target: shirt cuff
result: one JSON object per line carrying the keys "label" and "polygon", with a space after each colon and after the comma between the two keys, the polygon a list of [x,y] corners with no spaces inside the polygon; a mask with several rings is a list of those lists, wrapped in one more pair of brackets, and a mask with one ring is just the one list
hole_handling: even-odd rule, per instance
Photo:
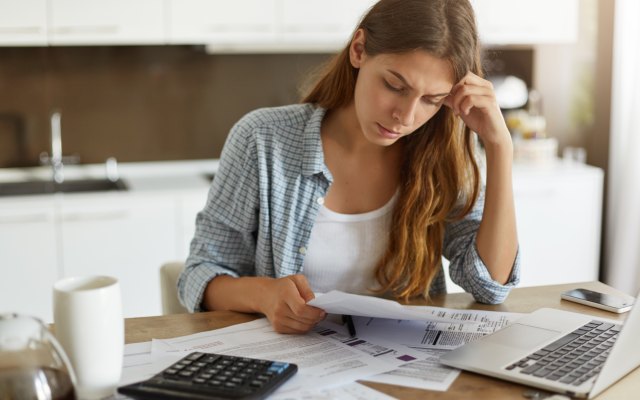
{"label": "shirt cuff", "polygon": [[476,246],[474,237],[473,244],[468,251],[471,253],[466,256],[474,262],[466,263],[465,274],[469,279],[470,288],[464,288],[471,293],[476,301],[489,304],[500,304],[506,299],[511,289],[519,284],[520,278],[520,251],[518,247],[508,282],[502,284],[494,280],[491,276],[486,266],[479,255]]}
{"label": "shirt cuff", "polygon": [[200,264],[198,265],[188,266],[183,272],[178,283],[178,288],[181,295],[181,303],[191,312],[207,311],[202,305],[205,290],[210,281],[220,275],[227,275],[237,277],[237,274],[215,265],[207,264]]}

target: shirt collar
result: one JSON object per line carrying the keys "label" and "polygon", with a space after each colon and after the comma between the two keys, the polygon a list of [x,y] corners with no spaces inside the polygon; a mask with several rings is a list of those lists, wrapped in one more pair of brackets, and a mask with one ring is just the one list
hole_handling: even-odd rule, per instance
{"label": "shirt collar", "polygon": [[316,107],[306,125],[303,134],[303,150],[301,166],[301,171],[303,176],[308,177],[320,173],[324,174],[327,179],[331,182],[333,178],[324,161],[324,155],[321,137],[321,126],[323,118],[327,110],[321,107]]}

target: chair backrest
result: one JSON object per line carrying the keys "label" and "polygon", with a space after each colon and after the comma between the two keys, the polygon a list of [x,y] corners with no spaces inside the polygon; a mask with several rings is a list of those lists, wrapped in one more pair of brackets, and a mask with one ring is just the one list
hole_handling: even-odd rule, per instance
{"label": "chair backrest", "polygon": [[184,268],[184,262],[169,262],[162,265],[160,269],[160,279],[161,291],[162,309],[164,315],[171,314],[188,313],[188,311],[180,302],[178,298],[177,283],[179,276]]}

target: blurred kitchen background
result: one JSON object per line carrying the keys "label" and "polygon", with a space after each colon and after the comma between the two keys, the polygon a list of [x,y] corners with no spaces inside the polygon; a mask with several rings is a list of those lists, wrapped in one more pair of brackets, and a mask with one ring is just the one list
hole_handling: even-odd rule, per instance
{"label": "blurred kitchen background", "polygon": [[[120,161],[200,159],[218,156],[229,128],[241,115],[257,107],[287,104],[298,101],[305,78],[343,44],[358,16],[373,0],[347,0],[351,7],[328,1],[342,10],[324,16],[305,12],[310,3],[324,4],[315,0],[290,1],[140,0],[108,4],[98,1],[50,0],[27,0],[19,2],[0,0],[5,7],[0,17],[5,25],[0,31],[0,90],[5,94],[0,100],[0,167],[39,166],[39,154],[49,148],[49,115],[54,108],[63,112],[65,153],[79,155],[81,163],[95,163],[113,155]],[[479,18],[485,46],[485,70],[489,77],[515,76],[525,85],[524,103],[529,89],[540,93],[540,110],[546,120],[546,131],[559,141],[560,150],[566,146],[586,148],[590,163],[604,167],[606,150],[593,141],[596,116],[599,101],[605,104],[609,97],[596,96],[596,70],[603,55],[598,49],[598,0],[527,3],[522,1],[478,1]],[[269,2],[280,8],[279,29],[265,20]],[[600,21],[601,33],[610,35],[612,21]],[[519,97],[521,86],[511,86],[512,96]],[[41,30],[37,25],[38,10],[43,18]],[[18,17],[29,18],[23,27]],[[342,12],[344,21],[333,20]],[[221,11],[229,16],[227,20],[218,15]],[[492,24],[483,32],[482,23]],[[114,15],[112,7],[125,15]]]}
{"label": "blurred kitchen background", "polygon": [[[130,180],[128,193],[4,195],[0,184],[0,282],[0,311],[20,308],[19,296],[31,296],[30,291],[19,293],[14,288],[50,270],[40,290],[46,292],[54,279],[71,274],[104,273],[131,279],[129,299],[137,299],[137,282],[154,273],[164,262],[185,257],[195,214],[204,204],[206,190],[229,129],[248,110],[297,102],[314,72],[344,45],[361,14],[375,1],[369,0],[25,0],[0,0],[0,181],[13,182],[43,177],[51,164],[53,113],[60,115],[65,169],[77,175],[99,170],[106,159],[117,160],[122,178],[141,179],[138,187]],[[640,195],[638,168],[624,163],[638,157],[638,139],[628,138],[630,114],[640,111],[639,99],[613,90],[631,85],[618,65],[640,65],[637,49],[630,44],[629,37],[640,37],[624,16],[640,14],[631,0],[475,0],[487,76],[494,84],[514,139],[516,154],[515,180],[521,247],[529,262],[526,275],[525,286],[599,279],[634,295],[640,286],[638,243]],[[104,209],[98,206],[98,223],[79,222],[78,212],[110,198],[109,202],[138,202],[129,214],[167,197],[170,192],[174,202],[157,211],[174,219],[161,226],[151,213],[138,220],[156,227],[138,231],[131,241],[155,230],[180,231],[179,238],[166,238],[173,251],[161,253],[162,241],[148,244],[147,253],[130,254],[115,238],[125,228],[114,221],[104,228]],[[185,180],[174,188],[166,177],[192,173],[206,177],[193,193],[178,192]],[[51,201],[50,219],[17,218],[24,210],[18,205]],[[129,308],[127,316],[158,314],[159,306]],[[23,257],[52,241],[41,260]],[[133,265],[141,271],[135,279],[129,275]],[[30,271],[18,277],[17,264]],[[145,192],[152,180],[164,182]],[[632,157],[624,151],[636,146]],[[74,248],[90,249],[76,255]],[[119,262],[122,269],[109,270]]]}

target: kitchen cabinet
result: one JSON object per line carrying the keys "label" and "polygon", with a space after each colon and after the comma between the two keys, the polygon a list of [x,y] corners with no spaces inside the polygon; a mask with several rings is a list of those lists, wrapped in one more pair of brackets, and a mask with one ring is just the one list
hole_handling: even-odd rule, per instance
{"label": "kitchen cabinet", "polygon": [[274,42],[276,33],[276,0],[236,0],[232,1],[220,0],[169,0],[167,13],[168,17],[168,42],[172,44],[214,43],[219,46],[227,46],[240,43],[265,44]]}
{"label": "kitchen cabinet", "polygon": [[488,45],[556,44],[575,42],[577,38],[579,9],[579,0],[471,0],[475,10],[479,33],[482,43]]}
{"label": "kitchen cabinet", "polygon": [[280,21],[279,30],[282,42],[292,44],[302,44],[306,45],[313,44],[320,46],[324,45],[330,48],[339,49],[343,47],[349,39],[359,21],[364,14],[376,1],[368,0],[280,0]]}
{"label": "kitchen cabinet", "polygon": [[[159,267],[168,261],[185,260],[189,251],[188,246],[195,230],[195,216],[205,205],[209,185],[203,174],[193,175],[156,178],[136,178],[128,181],[130,191],[44,195],[0,198],[0,267],[2,274],[0,281],[0,312],[19,312],[37,316],[48,322],[52,322],[52,285],[60,278],[78,275],[110,275],[118,278],[121,285],[125,318],[161,314]],[[171,164],[166,170],[179,168]]]}
{"label": "kitchen cabinet", "polygon": [[514,191],[519,237],[523,259],[522,286],[530,286],[571,282],[597,280],[599,275],[601,224],[604,174],[601,169],[577,163],[560,163],[554,167],[538,169],[527,167],[516,168],[514,175]]}
{"label": "kitchen cabinet", "polygon": [[[205,44],[210,52],[338,51],[345,44],[359,19],[376,0],[181,0],[20,0],[0,0],[0,46],[67,45],[134,45],[157,44]],[[545,43],[570,43],[576,40],[580,5],[578,0],[471,0],[476,12],[481,40],[486,45],[527,45]]]}
{"label": "kitchen cabinet", "polygon": [[47,0],[0,0],[0,46],[42,46],[47,44]]}
{"label": "kitchen cabinet", "polygon": [[337,51],[345,44],[362,14],[376,1],[369,0],[242,0],[231,3],[222,1],[192,0],[169,0],[168,16],[169,20],[169,43],[195,43],[206,44],[209,52],[244,51],[248,52],[301,51]]}
{"label": "kitchen cabinet", "polygon": [[134,44],[161,44],[165,42],[165,15],[164,0],[112,0],[108,1],[98,0],[50,0],[49,8],[50,18],[49,22],[48,43],[54,45],[111,45]]}
{"label": "kitchen cabinet", "polygon": [[0,312],[16,312],[36,316],[46,321],[52,321],[52,286],[59,276],[55,216],[56,201],[47,196],[3,201],[0,210]]}
{"label": "kitchen cabinet", "polygon": [[177,260],[186,260],[189,253],[190,243],[194,236],[195,232],[196,216],[204,207],[206,203],[208,188],[206,189],[194,190],[189,193],[185,193],[179,197],[177,207],[178,229],[176,233],[178,254]]}
{"label": "kitchen cabinet", "polygon": [[92,195],[67,196],[62,203],[60,216],[61,226],[61,253],[64,276],[93,275],[109,275],[119,279],[123,298],[123,312],[125,317],[161,315],[160,298],[159,266],[168,260],[172,260],[176,257],[175,238],[176,221],[175,216],[175,201],[170,197],[116,193],[106,193],[100,196]]}
{"label": "kitchen cabinet", "polygon": [[[521,256],[521,287],[598,280],[599,273],[600,246],[604,174],[601,169],[574,162],[557,162],[550,165],[516,164],[513,170],[513,183],[517,225]],[[446,277],[449,291],[463,291]]]}

